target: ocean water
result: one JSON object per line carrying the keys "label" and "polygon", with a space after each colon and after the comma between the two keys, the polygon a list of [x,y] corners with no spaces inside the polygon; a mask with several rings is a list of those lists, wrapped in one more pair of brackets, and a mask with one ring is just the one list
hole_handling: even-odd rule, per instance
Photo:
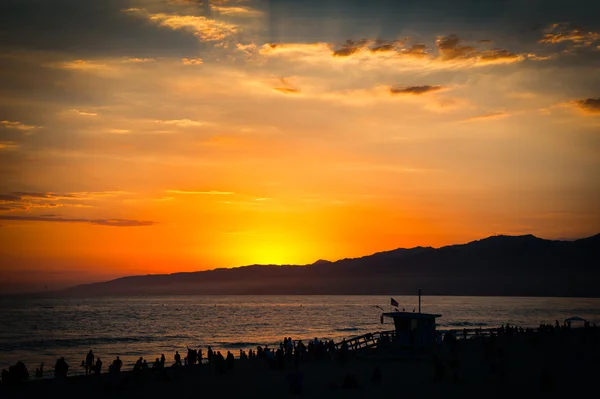
{"label": "ocean water", "polygon": [[[69,374],[84,374],[80,363],[90,349],[104,361],[104,371],[118,354],[123,361],[125,370],[130,369],[141,355],[150,363],[163,352],[170,364],[177,349],[185,357],[187,344],[193,348],[202,348],[205,354],[207,345],[222,351],[230,350],[237,355],[240,349],[254,348],[258,345],[277,346],[284,336],[306,340],[315,338],[339,340],[366,333],[394,329],[390,319],[380,324],[381,308],[391,312],[390,296],[161,296],[157,297],[116,297],[81,299],[51,298],[44,299],[0,298],[0,368],[6,368],[19,360],[24,362],[32,374],[39,363],[44,362],[46,376],[52,376],[52,368],[58,357],[64,356],[70,366]],[[469,327],[496,327],[505,323],[526,327],[536,327],[541,323],[553,323],[572,316],[581,316],[600,326],[600,299],[578,298],[547,298],[423,296],[421,312],[442,314],[438,321],[438,329],[447,329]],[[414,296],[393,296],[399,303],[400,310],[412,311],[418,307],[418,298]]]}

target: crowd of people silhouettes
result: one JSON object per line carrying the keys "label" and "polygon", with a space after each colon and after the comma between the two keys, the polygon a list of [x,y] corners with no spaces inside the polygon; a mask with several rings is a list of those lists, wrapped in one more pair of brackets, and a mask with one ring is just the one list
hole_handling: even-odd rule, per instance
{"label": "crowd of people silhouettes", "polygon": [[[216,373],[223,374],[233,369],[237,361],[245,361],[259,359],[263,361],[273,370],[291,369],[296,371],[303,362],[325,360],[336,361],[343,366],[350,356],[350,348],[345,339],[337,344],[332,340],[321,340],[316,337],[305,344],[303,340],[294,340],[290,337],[285,337],[274,349],[266,345],[247,350],[239,349],[238,360],[230,350],[224,354],[208,345],[205,358],[202,349],[187,348],[187,353],[184,358],[177,350],[173,356],[173,362],[169,367],[175,370],[196,365],[207,365],[214,368]],[[499,344],[500,336],[504,342],[517,336],[530,337],[533,344],[543,339],[547,335],[555,335],[564,341],[570,332],[571,326],[567,320],[562,325],[557,321],[553,324],[540,324],[537,329],[517,327],[507,324],[497,328],[484,331],[480,328],[476,329],[448,332],[444,334],[433,352],[434,381],[445,380],[446,368],[450,371],[451,380],[459,381],[459,360],[458,339],[481,338],[484,360],[489,366],[490,373],[503,380],[506,374],[506,353],[503,346]],[[23,362],[19,361],[8,369],[2,370],[1,381],[3,386],[16,385],[29,379],[29,371]],[[133,367],[133,373],[162,372],[167,366],[164,352],[150,366],[144,357],[139,357]],[[102,374],[103,361],[90,349],[81,363],[86,376]],[[66,378],[70,368],[64,357],[59,357],[54,366],[54,378]],[[117,355],[108,368],[108,375],[116,375],[122,371],[123,361]],[[44,376],[44,363],[36,368],[35,375],[38,379]],[[596,326],[586,322],[583,331],[596,332]],[[372,381],[381,381],[381,370],[374,370]],[[551,383],[550,372],[543,373],[547,385]],[[292,376],[291,384],[297,384],[297,377]],[[589,335],[582,334],[583,340]]]}

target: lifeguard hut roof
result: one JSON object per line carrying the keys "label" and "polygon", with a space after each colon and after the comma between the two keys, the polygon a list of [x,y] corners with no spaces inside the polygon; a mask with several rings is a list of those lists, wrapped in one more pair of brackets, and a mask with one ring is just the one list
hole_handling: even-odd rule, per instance
{"label": "lifeguard hut roof", "polygon": [[390,312],[386,313],[383,313],[383,316],[393,318],[398,318],[419,319],[428,319],[441,317],[441,315],[437,314],[416,313],[414,312]]}

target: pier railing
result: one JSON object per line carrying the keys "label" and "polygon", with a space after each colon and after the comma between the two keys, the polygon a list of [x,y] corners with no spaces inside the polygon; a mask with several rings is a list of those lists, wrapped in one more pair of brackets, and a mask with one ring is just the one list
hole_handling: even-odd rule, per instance
{"label": "pier railing", "polygon": [[[396,335],[396,330],[389,330],[387,331],[379,331],[345,339],[345,341],[348,346],[349,350],[356,350],[376,347],[380,341],[383,342],[393,342]],[[446,329],[436,330],[436,332],[442,339],[445,333],[450,333],[459,340],[466,339],[471,339],[483,337],[489,337],[492,333],[497,333],[498,328],[471,328],[467,329]],[[336,349],[340,349],[343,343],[343,340],[335,344]],[[537,329],[531,329],[534,331]]]}
{"label": "pier railing", "polygon": [[[379,340],[388,338],[391,342],[394,339],[396,332],[395,330],[390,330],[388,331],[379,331],[365,334],[347,339],[345,341],[348,346],[349,350],[355,350],[369,348],[377,346]],[[343,340],[335,344],[336,349],[340,349],[343,343]]]}

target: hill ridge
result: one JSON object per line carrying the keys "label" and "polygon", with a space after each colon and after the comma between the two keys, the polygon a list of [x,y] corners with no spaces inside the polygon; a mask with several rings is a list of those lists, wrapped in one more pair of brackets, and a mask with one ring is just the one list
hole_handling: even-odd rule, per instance
{"label": "hill ridge", "polygon": [[600,234],[572,241],[546,240],[530,234],[515,236],[500,234],[462,244],[449,245],[436,248],[419,246],[378,252],[361,257],[327,261],[321,259],[311,264],[301,265],[248,265],[231,268],[219,268],[203,271],[125,276],[110,281],[80,285],[63,290],[56,294],[81,296],[112,295],[212,294],[375,294],[413,292],[416,285],[432,294],[453,295],[600,296],[600,259]]}

